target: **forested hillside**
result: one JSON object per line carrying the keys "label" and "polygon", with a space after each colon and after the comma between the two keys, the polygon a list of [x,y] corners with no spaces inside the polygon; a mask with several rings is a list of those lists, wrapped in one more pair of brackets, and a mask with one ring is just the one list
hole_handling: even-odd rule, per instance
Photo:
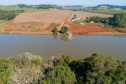
{"label": "forested hillside", "polygon": [[16,57],[0,58],[0,83],[7,84],[22,84],[26,83],[47,84],[117,84],[122,83],[122,84],[126,83],[126,61],[124,62],[118,61],[120,60],[116,60],[111,56],[104,56],[98,53],[92,54],[91,57],[83,59],[75,60],[74,61],[72,56],[65,55],[53,57],[52,56],[48,62],[43,62],[41,56],[26,52],[27,53],[17,55]]}
{"label": "forested hillside", "polygon": [[0,10],[0,20],[11,20],[15,18],[19,13],[23,13],[25,11],[23,10],[8,10],[10,11],[4,10]]}
{"label": "forested hillside", "polygon": [[111,18],[104,18],[96,16],[91,17],[87,17],[86,20],[87,24],[88,23],[92,21],[94,21],[96,23],[105,23],[103,24],[107,27],[116,28],[126,28],[126,22],[125,24],[126,20],[126,13],[116,13],[118,14],[113,14],[115,15]]}

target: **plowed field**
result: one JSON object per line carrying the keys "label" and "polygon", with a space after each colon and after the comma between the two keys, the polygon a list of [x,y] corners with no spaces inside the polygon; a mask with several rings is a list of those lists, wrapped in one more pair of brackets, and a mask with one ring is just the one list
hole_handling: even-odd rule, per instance
{"label": "plowed field", "polygon": [[[16,18],[6,23],[8,24],[4,26],[0,26],[0,33],[14,33],[29,34],[47,34],[47,30],[45,31],[46,28],[50,28],[52,29],[53,26],[49,24],[55,23],[56,24],[58,25],[55,27],[60,28],[66,20],[71,14],[71,11],[62,10],[52,9],[49,11],[43,11],[37,12],[27,13],[23,13],[19,14]],[[50,31],[49,30],[48,34],[52,34],[52,32]]]}
{"label": "plowed field", "polygon": [[117,30],[104,27],[99,25],[93,24],[86,24],[84,25],[76,24],[72,22],[65,22],[66,25],[69,25],[69,30],[68,31],[69,33],[73,33],[75,35],[115,35],[116,34],[123,35],[123,33],[122,33]]}

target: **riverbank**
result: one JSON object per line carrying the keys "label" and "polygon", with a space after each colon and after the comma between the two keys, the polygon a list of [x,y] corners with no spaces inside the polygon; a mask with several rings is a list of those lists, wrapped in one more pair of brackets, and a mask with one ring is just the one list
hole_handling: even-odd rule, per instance
{"label": "riverbank", "polygon": [[[74,35],[126,35],[126,31],[122,31],[122,30],[108,28],[95,24],[76,24],[71,21],[72,20],[67,20],[71,17],[72,19],[72,14],[74,14],[70,11],[66,11],[54,9],[50,11],[49,11],[28,13],[23,13],[19,15],[14,19],[10,21],[6,22],[6,24],[1,26],[0,27],[0,33],[13,34],[23,34],[40,35],[53,35],[53,31],[52,33],[54,27],[57,27],[58,31],[60,32],[62,26],[64,25],[68,25],[69,27],[68,32],[73,34]],[[59,12],[65,14],[67,15],[60,15],[58,14]],[[60,33],[58,33],[58,35],[63,35]],[[47,15],[47,16],[44,15],[48,14]],[[26,19],[27,17],[27,21]]]}
{"label": "riverbank", "polygon": [[[118,35],[126,35],[126,31],[121,30],[117,29],[113,29],[104,27],[99,25],[93,24],[83,24],[85,25],[78,24],[74,24],[76,23],[66,21],[64,24],[65,25],[69,25],[69,27],[68,32],[73,34],[74,35],[107,35],[111,36],[109,35],[115,35],[113,36]],[[38,35],[53,35],[53,31],[52,31],[55,26],[56,25],[51,25],[45,29],[41,30],[42,29],[36,29],[36,27],[33,26],[38,26],[40,27],[42,24],[43,23],[34,23],[36,22],[32,23],[27,23],[25,24],[25,23],[21,25],[27,25],[28,26],[24,26],[18,27],[19,24],[8,25],[10,24],[14,21],[9,21],[7,27],[6,25],[0,26],[0,33],[13,34],[23,34]],[[63,35],[62,33],[58,33],[58,35]],[[60,32],[60,31],[58,28],[59,32]],[[32,26],[30,25],[34,25]]]}
{"label": "riverbank", "polygon": [[[116,32],[83,32],[85,33],[81,32],[68,32],[71,33],[74,35],[83,35],[96,36],[102,35],[109,36],[119,36],[126,35],[126,33]],[[2,32],[0,31],[1,34],[21,34],[34,35],[53,35],[53,32],[43,31],[45,32],[34,32],[30,31],[26,32],[16,31],[8,31]],[[58,33],[58,35],[62,35],[64,34]]]}

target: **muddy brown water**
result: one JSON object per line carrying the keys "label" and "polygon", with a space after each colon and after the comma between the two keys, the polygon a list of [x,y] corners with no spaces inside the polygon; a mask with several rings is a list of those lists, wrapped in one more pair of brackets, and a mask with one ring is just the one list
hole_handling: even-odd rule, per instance
{"label": "muddy brown water", "polygon": [[27,35],[9,34],[0,34],[0,56],[3,57],[8,57],[12,56],[14,57],[18,54],[20,54],[26,52],[30,52],[34,53],[38,55],[40,55],[46,60],[51,56],[55,56],[65,54],[65,55],[69,55],[73,56],[74,59],[80,59],[85,58],[91,56],[92,53],[96,53],[97,52],[102,54],[106,56],[112,56],[116,59],[123,61],[126,61],[126,36],[89,36],[73,35],[73,39],[74,38],[72,42],[68,41],[67,36],[63,36],[59,35],[60,36],[46,35]]}

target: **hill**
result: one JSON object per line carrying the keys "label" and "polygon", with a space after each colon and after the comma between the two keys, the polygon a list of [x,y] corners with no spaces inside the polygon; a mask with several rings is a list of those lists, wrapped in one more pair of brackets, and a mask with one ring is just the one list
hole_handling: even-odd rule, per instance
{"label": "hill", "polygon": [[126,13],[126,10],[117,10],[119,11],[115,10],[85,10],[85,11],[94,13],[98,13],[111,14],[124,13]]}
{"label": "hill", "polygon": [[123,10],[126,10],[126,6],[122,6],[114,5],[104,4],[102,4],[97,6],[94,8],[106,7],[109,9],[114,9],[119,8]]}
{"label": "hill", "polygon": [[25,7],[21,8],[17,5],[12,5],[10,6],[0,6],[0,10],[24,10],[26,12],[33,12],[42,11],[46,11],[50,9],[39,9],[27,8]]}

